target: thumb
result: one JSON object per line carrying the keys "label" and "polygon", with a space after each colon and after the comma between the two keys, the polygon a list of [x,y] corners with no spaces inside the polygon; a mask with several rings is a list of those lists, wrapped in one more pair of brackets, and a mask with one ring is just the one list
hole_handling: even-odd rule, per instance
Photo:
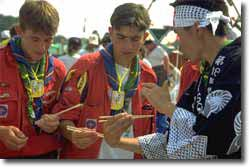
{"label": "thumb", "polygon": [[35,125],[40,126],[42,125],[43,121],[43,119],[41,119],[36,121],[35,120]]}
{"label": "thumb", "polygon": [[13,129],[12,129],[16,136],[20,138],[24,138],[22,139],[26,138],[26,137],[23,132],[19,130],[19,129],[14,127]]}
{"label": "thumb", "polygon": [[164,81],[164,82],[162,86],[163,91],[166,95],[167,100],[169,100],[170,102],[171,97],[170,99],[170,94],[168,85],[167,81]]}

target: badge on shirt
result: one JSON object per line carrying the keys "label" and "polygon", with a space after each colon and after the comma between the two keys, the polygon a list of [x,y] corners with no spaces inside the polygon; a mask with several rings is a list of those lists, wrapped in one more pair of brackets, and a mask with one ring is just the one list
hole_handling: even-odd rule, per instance
{"label": "badge on shirt", "polygon": [[33,98],[35,98],[43,96],[44,92],[44,81],[42,80],[31,80],[31,93]]}
{"label": "badge on shirt", "polygon": [[111,109],[114,110],[119,110],[123,108],[124,104],[125,92],[123,91],[114,91],[113,89],[112,93],[111,102]]}
{"label": "badge on shirt", "polygon": [[0,104],[0,118],[6,118],[8,114],[8,105],[6,104]]}
{"label": "badge on shirt", "polygon": [[97,127],[97,120],[95,119],[86,119],[85,126],[86,128],[91,129],[96,129]]}

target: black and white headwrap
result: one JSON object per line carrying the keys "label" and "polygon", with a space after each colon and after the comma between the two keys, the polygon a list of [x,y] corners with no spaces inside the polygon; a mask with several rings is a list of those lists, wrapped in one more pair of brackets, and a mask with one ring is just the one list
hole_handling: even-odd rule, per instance
{"label": "black and white headwrap", "polygon": [[175,27],[189,27],[194,25],[194,23],[198,21],[200,25],[200,27],[205,27],[211,24],[212,26],[213,35],[215,35],[220,19],[221,20],[227,24],[228,24],[229,28],[231,27],[229,23],[230,23],[230,18],[226,16],[224,16],[222,11],[210,11],[204,8],[199,7],[190,5],[180,5],[175,7],[174,26]]}

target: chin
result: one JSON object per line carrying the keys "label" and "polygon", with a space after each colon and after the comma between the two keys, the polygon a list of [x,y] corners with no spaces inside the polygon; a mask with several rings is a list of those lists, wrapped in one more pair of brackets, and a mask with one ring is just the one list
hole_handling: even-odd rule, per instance
{"label": "chin", "polygon": [[36,62],[40,61],[43,57],[44,56],[34,56],[36,57],[32,57],[31,60],[31,61]]}

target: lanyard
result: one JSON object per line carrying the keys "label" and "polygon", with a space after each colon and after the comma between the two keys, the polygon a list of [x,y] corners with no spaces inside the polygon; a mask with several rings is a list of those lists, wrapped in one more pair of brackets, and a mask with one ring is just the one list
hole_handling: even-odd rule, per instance
{"label": "lanyard", "polygon": [[123,75],[124,76],[120,76],[118,68],[118,66],[119,65],[115,64],[116,74],[117,74],[117,78],[118,82],[117,80],[118,84],[118,91],[120,92],[121,91],[123,82],[130,69],[130,65],[129,68]]}
{"label": "lanyard", "polygon": [[31,70],[33,75],[35,79],[35,80],[39,80],[38,77],[40,75],[37,75],[38,70],[40,65],[40,62],[37,66],[35,72],[34,70],[32,66],[31,65]]}

